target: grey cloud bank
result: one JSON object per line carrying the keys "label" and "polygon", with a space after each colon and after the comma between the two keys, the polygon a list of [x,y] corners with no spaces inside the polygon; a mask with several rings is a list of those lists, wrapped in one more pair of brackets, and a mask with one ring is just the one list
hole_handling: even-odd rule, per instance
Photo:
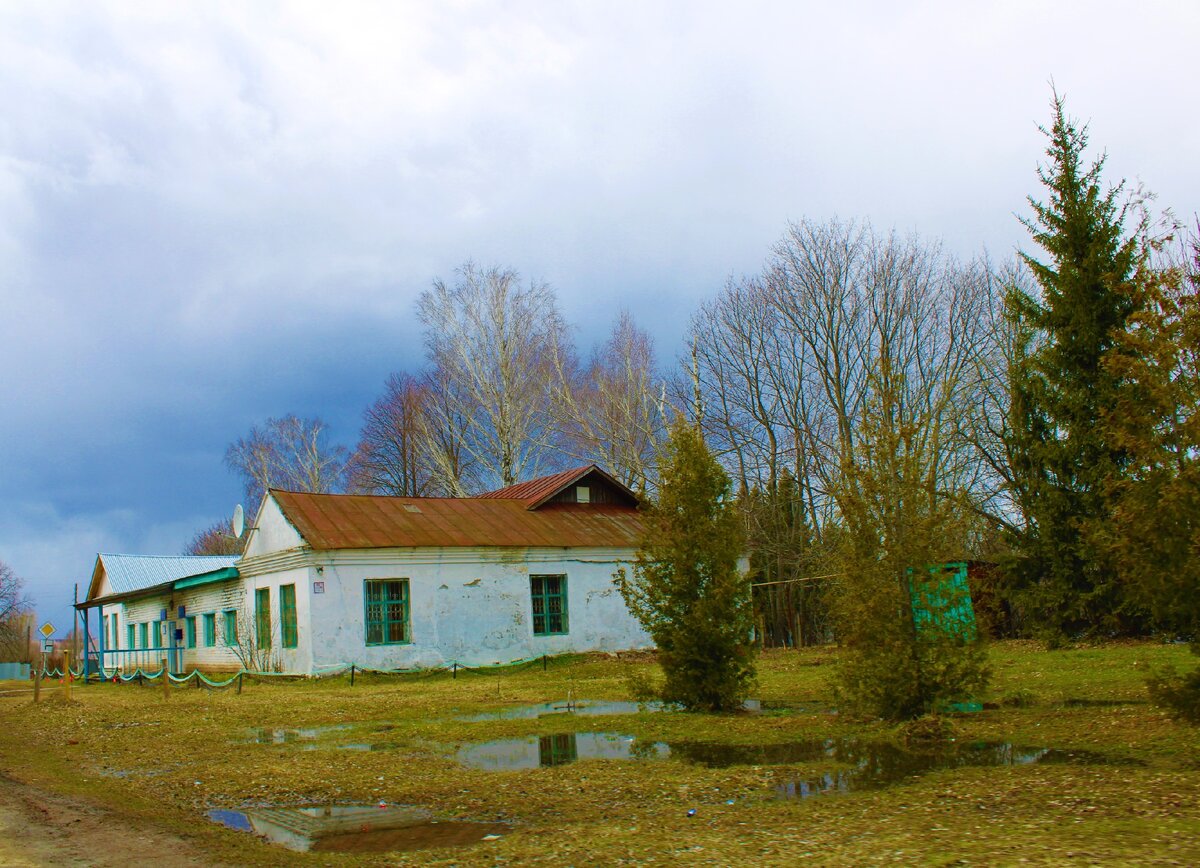
{"label": "grey cloud bank", "polygon": [[419,292],[467,258],[509,265],[555,286],[584,346],[597,339],[623,306],[655,333],[664,359],[673,356],[691,310],[730,275],[754,271],[788,219],[842,215],[939,238],[964,258],[985,249],[1002,259],[1025,239],[1014,217],[1034,187],[1052,76],[1075,115],[1092,120],[1093,142],[1112,153],[1108,177],[1139,179],[1184,218],[1200,203],[1200,121],[1188,107],[1200,13],[1191,3],[1020,3],[899,4],[584,4],[27,4],[0,9],[0,558],[25,577],[43,615],[66,622],[72,582],[85,583],[96,551],[178,552],[199,526],[229,513],[240,492],[220,462],[227,443],[270,414],[320,414],[347,443],[389,371],[418,365],[422,348],[411,305]]}

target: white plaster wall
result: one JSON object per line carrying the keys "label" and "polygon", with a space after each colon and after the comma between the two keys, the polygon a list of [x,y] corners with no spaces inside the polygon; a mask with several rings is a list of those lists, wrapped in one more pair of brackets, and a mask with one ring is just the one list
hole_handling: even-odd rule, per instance
{"label": "white plaster wall", "polygon": [[249,559],[259,555],[290,550],[307,544],[283,514],[272,497],[268,495],[262,505],[254,526],[248,531],[249,537],[243,559]]}
{"label": "white plaster wall", "polygon": [[[313,659],[316,667],[351,663],[370,668],[409,668],[435,666],[454,661],[467,665],[493,664],[548,654],[650,647],[650,639],[629,612],[612,578],[617,567],[634,559],[632,550],[593,549],[427,549],[328,552],[320,576],[314,569],[310,580],[324,581],[325,593],[310,595]],[[364,580],[406,577],[409,581],[411,645],[366,646],[364,622]],[[561,636],[533,636],[529,574],[562,574],[567,576],[569,633]]]}
{"label": "white plaster wall", "polygon": [[[312,630],[310,624],[310,608],[311,568],[297,567],[279,572],[244,578],[245,596],[244,621],[246,629],[253,631],[255,627],[254,611],[256,590],[266,588],[270,590],[271,631],[272,659],[278,662],[282,672],[311,673],[313,653]],[[297,647],[293,649],[282,648],[280,614],[280,586],[294,584],[296,589]]]}

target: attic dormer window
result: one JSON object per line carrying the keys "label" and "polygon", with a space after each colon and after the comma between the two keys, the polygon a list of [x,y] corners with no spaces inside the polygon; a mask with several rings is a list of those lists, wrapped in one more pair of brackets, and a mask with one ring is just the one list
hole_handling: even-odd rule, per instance
{"label": "attic dormer window", "polygon": [[590,488],[587,486],[576,486],[576,503],[590,503]]}

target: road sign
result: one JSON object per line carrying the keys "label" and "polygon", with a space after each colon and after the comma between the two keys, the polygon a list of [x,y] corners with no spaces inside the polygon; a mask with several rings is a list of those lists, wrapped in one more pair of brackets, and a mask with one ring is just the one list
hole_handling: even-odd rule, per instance
{"label": "road sign", "polygon": [[42,625],[39,631],[45,638],[49,638],[55,633],[55,627],[49,622]]}

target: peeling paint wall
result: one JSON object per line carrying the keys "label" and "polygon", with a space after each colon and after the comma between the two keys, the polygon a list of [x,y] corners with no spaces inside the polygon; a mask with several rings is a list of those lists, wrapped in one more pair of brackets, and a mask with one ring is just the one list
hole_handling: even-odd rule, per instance
{"label": "peeling paint wall", "polygon": [[[312,579],[324,582],[324,594],[310,594],[313,663],[318,667],[351,662],[367,668],[411,668],[435,666],[454,661],[467,665],[489,664],[558,653],[650,647],[650,639],[629,612],[613,582],[614,570],[633,559],[633,551],[544,549],[428,549],[390,550],[385,556],[367,551],[329,553],[321,575]],[[409,579],[411,644],[367,646],[365,640],[364,582],[369,579]],[[568,634],[553,636],[533,636],[530,574],[567,575]]]}

